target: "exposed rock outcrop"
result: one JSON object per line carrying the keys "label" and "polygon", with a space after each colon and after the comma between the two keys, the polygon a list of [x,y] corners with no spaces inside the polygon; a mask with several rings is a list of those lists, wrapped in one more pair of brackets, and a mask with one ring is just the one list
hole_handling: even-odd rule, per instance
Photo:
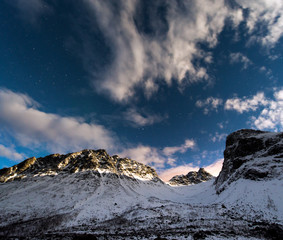
{"label": "exposed rock outcrop", "polygon": [[226,148],[224,152],[224,160],[222,169],[215,182],[217,192],[219,193],[225,189],[230,184],[240,178],[248,179],[258,181],[265,179],[283,178],[283,133],[275,133],[259,131],[258,130],[242,129],[229,135],[226,140]]}
{"label": "exposed rock outcrop", "polygon": [[178,175],[173,177],[169,180],[169,184],[173,186],[197,184],[202,182],[207,181],[213,178],[213,176],[202,168],[200,168],[198,172],[194,171],[190,171],[188,174],[184,175]]}
{"label": "exposed rock outcrop", "polygon": [[16,180],[29,177],[48,175],[56,175],[60,173],[73,173],[85,171],[95,171],[99,173],[113,173],[119,175],[124,175],[129,177],[147,180],[158,179],[158,175],[154,169],[148,166],[133,160],[126,158],[121,158],[117,155],[111,156],[104,150],[83,150],[83,151],[67,154],[66,155],[54,154],[41,158],[36,159],[35,157],[30,158],[16,165],[9,168],[0,169],[0,182],[4,182]]}

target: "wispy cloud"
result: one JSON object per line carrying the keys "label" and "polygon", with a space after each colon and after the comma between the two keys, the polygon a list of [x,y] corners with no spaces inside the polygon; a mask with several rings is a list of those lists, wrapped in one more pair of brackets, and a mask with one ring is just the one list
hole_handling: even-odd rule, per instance
{"label": "wispy cloud", "polygon": [[227,125],[229,122],[230,121],[224,121],[217,123],[217,124],[220,129],[224,129]]}
{"label": "wispy cloud", "polygon": [[146,111],[142,110],[141,109],[139,113],[136,108],[129,108],[124,114],[125,119],[130,122],[133,126],[138,127],[152,125],[156,123],[158,123],[166,119],[167,117],[167,115],[163,116],[156,114],[152,114]]}
{"label": "wispy cloud", "polygon": [[240,113],[257,110],[259,106],[266,105],[268,104],[268,101],[267,101],[263,92],[260,92],[250,98],[245,97],[241,98],[235,97],[236,98],[227,99],[225,103],[225,110],[235,110]]}
{"label": "wispy cloud", "polygon": [[277,78],[273,75],[273,73],[271,69],[264,66],[261,66],[259,69],[260,74],[261,73],[264,73],[266,77],[270,80],[273,80]]}
{"label": "wispy cloud", "polygon": [[119,156],[123,157],[127,157],[142,163],[150,165],[156,167],[164,167],[164,165],[167,161],[168,159],[165,158],[157,148],[148,146],[140,145],[139,145],[136,147],[125,149],[120,153],[119,152]]}
{"label": "wispy cloud", "polygon": [[199,108],[203,108],[204,114],[208,114],[211,111],[217,111],[219,106],[221,106],[223,104],[223,100],[219,98],[211,97],[206,98],[208,99],[203,100],[199,100],[196,102],[196,106]]}
{"label": "wispy cloud", "polygon": [[[183,165],[161,171],[159,174],[159,177],[164,181],[168,181],[174,176],[179,175],[186,174],[191,171],[198,171],[200,167],[191,163],[189,164]],[[211,173],[214,176],[218,176],[218,175],[221,170],[223,162],[223,159],[218,159],[213,163],[209,165],[205,166],[203,166],[207,172]]]}
{"label": "wispy cloud", "polygon": [[22,18],[27,21],[33,24],[37,24],[38,20],[38,18],[45,14],[52,12],[52,7],[44,0],[14,0],[12,1],[7,1],[8,3],[12,5],[18,9]]}
{"label": "wispy cloud", "polygon": [[0,157],[4,157],[9,159],[10,160],[16,160],[14,161],[23,160],[26,156],[24,154],[20,153],[18,153],[15,149],[11,147],[7,147],[1,144],[0,145]]}
{"label": "wispy cloud", "polygon": [[[145,96],[149,97],[156,92],[161,81],[165,81],[166,84],[171,85],[172,79],[175,79],[181,89],[186,85],[202,81],[207,81],[209,78],[205,66],[193,64],[195,59],[202,59],[208,64],[213,61],[211,54],[200,49],[198,42],[206,42],[210,47],[214,47],[217,43],[218,35],[222,30],[225,24],[226,19],[229,18],[231,23],[236,27],[242,19],[242,9],[233,9],[223,1],[213,1],[209,0],[199,1],[182,1],[182,3],[175,1],[158,1],[146,2],[150,5],[147,10],[147,15],[150,20],[150,34],[139,26],[143,20],[140,16],[143,9],[143,2],[130,0],[116,1],[107,0],[103,1],[86,0],[96,17],[94,17],[108,42],[113,55],[113,60],[107,71],[98,74],[92,70],[92,66],[88,66],[87,68],[93,77],[93,85],[98,92],[102,92],[107,94],[113,99],[120,102],[126,102],[135,95],[136,88],[143,89]],[[161,7],[166,9],[163,15],[157,14]],[[90,50],[89,47],[86,52]]]}
{"label": "wispy cloud", "polygon": [[[97,69],[92,66],[89,58],[92,48],[87,46],[92,42],[86,34],[81,42],[85,46],[83,58],[87,58],[86,68],[90,74],[92,84],[97,91],[105,94],[114,100],[120,102],[126,102],[135,96],[137,89],[142,89],[145,96],[149,99],[159,88],[160,84],[172,85],[172,81],[175,80],[180,90],[193,83],[211,81],[206,69],[213,60],[211,53],[200,48],[199,43],[206,43],[211,49],[218,44],[218,37],[227,22],[236,29],[241,22],[245,21],[251,41],[258,41],[264,46],[273,47],[283,34],[283,3],[279,0],[236,0],[237,4],[230,5],[228,1],[221,0],[217,1],[208,0],[198,1],[155,1],[147,2],[146,9],[143,1],[134,1],[130,0],[116,1],[107,0],[103,1],[86,0],[91,12],[88,22],[94,21],[102,31],[113,57],[111,63],[98,73]],[[243,64],[244,69],[253,63],[242,53],[231,53],[231,63],[239,62]],[[142,15],[145,10],[150,21],[145,31]],[[259,23],[265,26],[267,31],[258,31]],[[162,14],[158,14],[160,9],[164,10]]]}
{"label": "wispy cloud", "polygon": [[29,146],[27,147],[37,146],[52,151],[58,151],[62,152],[78,150],[85,148],[99,148],[114,149],[116,145],[113,134],[103,126],[96,123],[86,123],[83,118],[65,117],[55,114],[47,113],[39,110],[39,104],[27,95],[13,92],[8,90],[0,89],[0,125],[1,125],[0,129],[9,131],[12,136],[19,141],[22,146]]}
{"label": "wispy cloud", "polygon": [[148,164],[157,168],[162,168],[167,164],[173,166],[174,166],[176,160],[173,155],[177,153],[184,153],[189,149],[193,149],[196,145],[195,141],[190,139],[187,139],[181,146],[166,147],[162,149],[154,147],[149,146],[139,145],[136,147],[128,148],[123,150],[119,155],[123,157],[128,157],[143,163]]}
{"label": "wispy cloud", "polygon": [[[80,150],[84,148],[104,148],[112,152],[116,152],[122,148],[115,134],[108,130],[103,126],[93,122],[88,124],[83,118],[67,117],[61,116],[57,114],[47,113],[40,110],[40,105],[28,95],[14,92],[4,89],[0,89],[0,130],[8,132],[10,136],[17,140],[20,145],[29,148],[39,148],[53,152],[64,152]],[[165,164],[174,165],[175,159],[171,156],[177,153],[184,153],[189,149],[193,149],[196,145],[195,141],[191,139],[187,139],[181,146],[166,147],[162,149],[148,146],[140,145],[122,150],[119,155],[125,157],[129,157],[140,162],[161,168],[165,166]],[[13,159],[20,159],[21,155],[13,153],[12,149],[4,148],[1,144],[1,149],[5,152],[5,156],[9,156]]]}
{"label": "wispy cloud", "polygon": [[[249,98],[245,96],[241,98],[236,97],[231,99],[228,99],[225,103],[225,110],[233,110],[238,112],[241,114],[245,112],[257,112],[250,116],[250,120],[248,123],[250,126],[262,130],[283,131],[283,90],[274,89],[273,98],[267,98],[263,92],[260,92],[253,96],[249,97]],[[259,111],[261,112],[257,115],[255,115]]]}
{"label": "wispy cloud", "polygon": [[190,139],[186,139],[184,143],[180,146],[166,147],[163,149],[163,152],[166,156],[170,156],[178,152],[180,153],[184,153],[185,152],[189,149],[192,149],[196,147],[196,144],[194,140]]}
{"label": "wispy cloud", "polygon": [[[248,10],[248,15],[246,19],[248,28],[251,35],[251,41],[257,41],[268,47],[272,47],[276,44],[279,39],[283,34],[283,2],[280,0],[236,0],[237,3],[244,9]],[[259,23],[264,24],[267,30],[263,33],[253,35],[253,33],[257,32],[258,28],[257,28]]]}
{"label": "wispy cloud", "polygon": [[230,63],[232,64],[239,63],[243,64],[243,69],[247,69],[249,66],[253,64],[251,60],[248,57],[241,53],[237,52],[238,53],[231,53],[229,57],[230,57]]}
{"label": "wispy cloud", "polygon": [[270,100],[267,100],[268,104],[266,104],[258,116],[254,116],[250,119],[252,119],[251,124],[255,127],[262,130],[264,130],[283,131],[283,90],[279,90],[274,93],[274,100],[268,99]]}
{"label": "wispy cloud", "polygon": [[226,139],[227,135],[226,133],[222,133],[216,132],[212,135],[211,133],[210,138],[212,142],[218,142],[222,141]]}
{"label": "wispy cloud", "polygon": [[[274,94],[275,101],[268,98],[267,98],[263,92],[258,92],[256,95],[248,97],[247,96],[230,98],[225,101],[224,106],[224,110],[235,111],[236,111],[241,114],[245,112],[256,111],[264,107],[266,107],[262,113],[263,115],[267,113],[267,109],[269,108],[273,109],[277,109],[281,107],[281,92],[283,91],[275,91]],[[224,100],[216,98],[210,97],[205,100],[200,100],[196,102],[196,106],[202,108],[204,108],[204,113],[206,114],[213,109],[217,109],[223,102],[223,101]],[[221,128],[225,127],[223,126],[224,122],[220,123],[217,124]]]}

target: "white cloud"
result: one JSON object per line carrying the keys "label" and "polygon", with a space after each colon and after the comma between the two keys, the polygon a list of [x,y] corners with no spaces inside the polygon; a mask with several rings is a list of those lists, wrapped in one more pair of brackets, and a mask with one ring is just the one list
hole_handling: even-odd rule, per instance
{"label": "white cloud", "polygon": [[265,105],[265,106],[260,113],[259,116],[253,116],[252,118],[251,125],[261,130],[283,131],[283,90],[279,90],[274,93],[274,100],[268,100],[268,104]]}
{"label": "white cloud", "polygon": [[125,119],[130,122],[133,126],[138,126],[136,127],[152,125],[160,122],[167,118],[167,116],[163,116],[155,114],[151,114],[145,111],[143,111],[140,113],[138,112],[136,108],[129,108],[124,114]]}
{"label": "white cloud", "polygon": [[85,148],[105,148],[110,150],[115,148],[113,134],[101,125],[94,123],[86,123],[82,118],[64,117],[56,114],[46,113],[38,109],[39,104],[37,103],[27,95],[17,93],[7,90],[0,89],[0,125],[2,129],[10,132],[10,134],[20,142],[22,146],[26,146],[30,147],[37,146],[42,147],[50,151],[58,151],[62,152],[78,150]]}
{"label": "white cloud", "polygon": [[240,113],[257,110],[259,106],[263,106],[268,104],[268,102],[265,97],[264,93],[260,92],[251,98],[243,97],[242,99],[237,97],[230,99],[226,100],[224,108],[226,109],[224,110],[235,110]]}
{"label": "white cloud", "polygon": [[13,5],[14,6],[19,10],[22,17],[23,18],[33,24],[37,24],[38,20],[38,18],[44,14],[49,13],[53,10],[52,9],[50,5],[46,2],[43,0],[15,0],[11,1],[7,0],[8,3]]}
{"label": "white cloud", "polygon": [[[88,69],[94,78],[93,85],[98,92],[102,92],[108,94],[113,99],[120,102],[124,102],[135,96],[135,87],[142,87],[144,91],[145,96],[149,97],[158,90],[158,86],[163,79],[169,86],[174,78],[181,88],[185,85],[201,81],[208,81],[208,76],[205,67],[196,65],[192,62],[196,59],[204,59],[207,63],[212,62],[211,53],[202,51],[197,44],[200,42],[206,42],[210,47],[214,47],[217,43],[218,39],[218,35],[222,30],[225,24],[226,19],[229,18],[234,25],[236,27],[242,19],[242,13],[241,9],[232,9],[226,4],[224,0],[214,1],[210,0],[196,1],[182,1],[182,3],[175,1],[156,1],[148,2],[151,6],[147,14],[150,19],[153,34],[144,33],[138,26],[140,24],[139,13],[141,1],[124,0],[122,1],[112,1],[108,0],[102,1],[89,0],[87,1],[94,14],[99,26],[102,30],[113,53],[114,58],[110,67],[98,76],[96,71],[92,71],[92,66],[88,66]],[[164,19],[159,18],[159,14],[156,14],[161,4],[167,6],[167,12],[163,15]]]}
{"label": "white cloud", "polygon": [[217,123],[218,127],[221,129],[223,129],[228,125],[229,121],[225,121]]}
{"label": "white cloud", "polygon": [[[91,16],[87,21],[96,21],[104,35],[113,55],[111,64],[99,73],[89,63],[86,67],[92,77],[93,86],[99,92],[106,94],[117,102],[126,102],[135,97],[136,89],[143,89],[144,95],[149,99],[158,89],[163,80],[169,87],[173,79],[177,82],[179,89],[183,89],[186,85],[203,81],[210,81],[206,68],[213,60],[211,53],[200,49],[199,42],[206,42],[211,49],[217,45],[219,35],[222,31],[228,18],[235,29],[245,19],[250,38],[258,41],[265,46],[273,46],[283,34],[283,4],[281,0],[236,0],[237,4],[230,8],[229,1],[221,0],[216,1],[210,0],[199,1],[195,0],[178,2],[169,0],[148,2],[150,5],[147,14],[151,34],[146,33],[139,26],[144,24],[140,18],[143,1],[134,0],[113,1],[109,0],[102,1],[86,0],[95,16]],[[253,63],[241,53],[232,53],[230,62],[241,62],[244,69]],[[167,6],[167,12],[160,17],[158,10],[161,5]],[[257,31],[259,22],[268,29],[265,33]],[[195,60],[203,60],[206,64],[202,65],[194,64]],[[91,43],[90,37],[85,36],[82,42]],[[85,54],[90,56],[91,48],[85,47]],[[243,11],[248,13],[243,18]]]}
{"label": "white cloud", "polygon": [[234,110],[240,113],[252,111],[260,111],[259,115],[255,115],[250,117],[251,121],[248,123],[253,127],[262,130],[283,131],[283,90],[278,90],[274,89],[273,99],[268,98],[261,92],[257,94],[250,98],[245,97],[239,98],[228,99],[225,104],[225,110]]}
{"label": "white cloud", "polygon": [[142,163],[156,167],[164,167],[164,164],[169,160],[163,156],[158,149],[153,147],[141,145],[136,146],[138,147],[129,148],[124,150],[120,153],[119,152],[119,156],[123,157],[127,157]]}
{"label": "white cloud", "polygon": [[221,134],[217,132],[213,135],[210,135],[212,143],[213,142],[219,142],[225,140],[227,136],[227,135],[228,134],[224,133]]}
{"label": "white cloud", "polygon": [[262,72],[266,72],[267,70],[268,69],[264,66],[260,67],[259,71]]}
{"label": "white cloud", "polygon": [[9,159],[10,160],[23,160],[25,157],[25,155],[17,152],[16,150],[10,147],[7,147],[1,144],[0,145],[0,158],[1,156]]}
{"label": "white cloud", "polygon": [[187,151],[188,149],[192,149],[196,147],[196,144],[194,140],[190,139],[186,139],[184,144],[183,144],[180,146],[169,147],[165,147],[163,150],[163,152],[166,156],[170,156],[178,152],[183,153]]}
{"label": "white cloud", "polygon": [[196,106],[200,108],[203,108],[204,110],[204,114],[208,114],[211,110],[217,111],[218,107],[222,105],[223,104],[223,100],[219,98],[209,97],[207,99],[203,100],[199,100],[196,102]]}
{"label": "white cloud", "polygon": [[243,69],[247,69],[249,66],[253,64],[251,60],[246,56],[241,53],[237,52],[239,53],[231,53],[230,56],[230,63],[233,64],[238,63],[242,63],[243,65]]}
{"label": "white cloud", "polygon": [[257,30],[257,24],[261,23],[265,24],[267,30],[263,36],[255,35],[252,36],[252,39],[259,41],[264,45],[271,47],[278,42],[279,38],[283,36],[283,2],[280,0],[236,0],[237,3],[243,8],[248,10],[247,25],[248,29],[251,34]]}
{"label": "white cloud", "polygon": [[[267,79],[268,78],[269,80],[273,80],[277,78],[273,75],[273,74],[272,70],[264,66],[263,66],[259,68],[259,72],[262,73],[264,73]],[[269,57],[270,59],[270,56]]]}
{"label": "white cloud", "polygon": [[151,165],[152,166],[158,168],[162,168],[167,164],[174,167],[176,159],[175,159],[171,156],[178,152],[180,153],[184,153],[189,149],[193,149],[196,145],[195,141],[193,140],[187,139],[181,146],[167,147],[166,147],[161,150],[161,149],[149,146],[139,145],[136,147],[125,149],[120,153],[118,155],[122,157],[127,157],[135,160],[142,163]]}
{"label": "white cloud", "polygon": [[274,93],[274,95],[275,99],[279,102],[283,101],[283,90],[281,90]]}
{"label": "white cloud", "polygon": [[[77,21],[77,30],[80,22],[85,28],[85,24],[96,25],[103,34],[111,53],[111,63],[98,72],[97,66],[93,66],[93,60],[91,56],[95,55],[93,50],[91,34],[79,30],[81,39],[81,45],[84,50],[80,52],[91,78],[92,85],[98,92],[102,93],[119,102],[125,102],[134,97],[137,89],[143,89],[144,95],[148,98],[158,91],[160,84],[171,84],[174,78],[181,90],[186,85],[202,81],[210,81],[206,68],[213,60],[211,53],[200,49],[199,43],[207,43],[211,49],[217,45],[218,37],[224,27],[227,19],[231,19],[232,27],[237,28],[243,19],[243,9],[247,9],[249,13],[246,19],[251,36],[256,29],[257,23],[264,22],[267,28],[266,35],[253,37],[260,40],[263,45],[274,45],[282,35],[283,29],[283,4],[281,0],[236,0],[240,7],[230,7],[227,0],[215,0],[190,0],[180,2],[168,0],[160,1],[149,1],[150,9],[147,13],[152,34],[145,33],[139,26],[143,24],[140,15],[142,1],[136,0],[123,0],[118,1],[108,0],[102,1],[84,0],[90,10],[90,14]],[[18,0],[10,1],[6,1],[17,7],[29,21],[36,23],[41,15],[52,11],[52,6],[44,0]],[[162,17],[158,13],[161,5],[168,7]],[[244,62],[244,68],[249,63],[245,57],[240,56],[238,60]],[[193,63],[199,59],[207,63],[203,65]]]}
{"label": "white cloud", "polygon": [[[162,171],[159,173],[159,177],[164,181],[168,181],[173,177],[177,175],[187,174],[188,172],[193,171],[198,171],[200,167],[201,166],[196,166],[191,163],[185,165],[179,166]],[[204,167],[206,171],[210,173],[214,176],[218,176],[218,175],[221,170],[223,162],[223,159],[218,159],[213,163]]]}

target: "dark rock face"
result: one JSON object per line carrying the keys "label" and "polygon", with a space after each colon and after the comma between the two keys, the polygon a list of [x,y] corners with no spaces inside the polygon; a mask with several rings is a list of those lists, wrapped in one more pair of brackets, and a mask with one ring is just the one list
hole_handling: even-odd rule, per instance
{"label": "dark rock face", "polygon": [[175,176],[169,180],[169,184],[172,185],[187,185],[196,184],[207,181],[213,178],[213,176],[209,173],[204,170],[204,168],[200,168],[198,172],[194,171],[189,172],[187,175],[179,175]]}
{"label": "dark rock face", "polygon": [[0,170],[0,182],[4,182],[16,180],[29,177],[49,175],[56,175],[60,173],[73,173],[85,171],[107,172],[130,177],[135,177],[147,180],[159,179],[155,170],[148,166],[127,158],[121,158],[117,155],[111,156],[104,150],[84,150],[80,152],[71,153],[64,155],[54,154],[41,158],[36,159],[35,157],[30,158],[10,168],[5,168]]}
{"label": "dark rock face", "polygon": [[215,182],[217,192],[223,191],[227,185],[240,178],[248,179],[258,181],[265,179],[282,178],[283,166],[283,133],[275,133],[259,131],[257,130],[244,129],[235,132],[229,135],[226,140],[226,148],[224,152],[224,160],[222,169]]}

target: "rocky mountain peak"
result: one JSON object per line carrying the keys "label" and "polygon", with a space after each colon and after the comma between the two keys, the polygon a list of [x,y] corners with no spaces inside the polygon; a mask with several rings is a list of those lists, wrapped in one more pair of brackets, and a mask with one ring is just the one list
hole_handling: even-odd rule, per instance
{"label": "rocky mountain peak", "polygon": [[227,135],[226,144],[226,148],[224,152],[224,160],[222,169],[215,182],[217,192],[223,191],[229,184],[240,178],[248,179],[257,181],[265,179],[269,179],[281,177],[282,179],[283,165],[283,133],[276,133],[247,129],[243,129]]}
{"label": "rocky mountain peak", "polygon": [[209,174],[207,171],[206,172],[204,168],[200,168],[198,172],[197,173],[198,176],[201,176]]}
{"label": "rocky mountain peak", "polygon": [[144,180],[158,179],[158,175],[154,169],[148,166],[133,160],[126,158],[121,158],[117,155],[111,156],[103,149],[95,150],[86,149],[79,152],[76,152],[63,155],[59,154],[54,154],[41,158],[32,157],[20,163],[9,168],[0,169],[0,182],[5,182],[31,177],[49,175],[56,175],[62,173],[69,173],[69,174],[86,171],[95,171],[102,174],[105,173],[113,173],[117,175],[123,175],[134,178],[138,178]]}
{"label": "rocky mountain peak", "polygon": [[214,177],[203,168],[200,168],[197,172],[195,171],[190,171],[188,174],[184,175],[177,175],[173,177],[169,180],[169,184],[173,186],[183,185],[187,185],[196,184],[207,181],[213,178]]}

